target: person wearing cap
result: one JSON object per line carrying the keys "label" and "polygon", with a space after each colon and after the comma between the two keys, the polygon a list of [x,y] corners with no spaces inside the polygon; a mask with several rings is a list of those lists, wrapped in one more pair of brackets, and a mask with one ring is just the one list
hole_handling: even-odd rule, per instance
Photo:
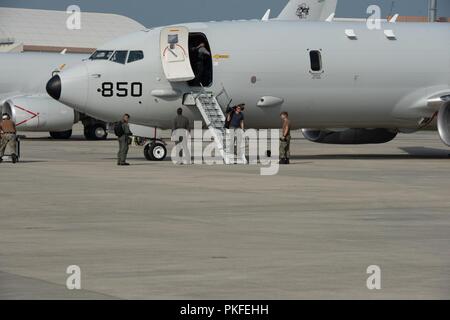
{"label": "person wearing cap", "polygon": [[[177,108],[177,114],[173,121],[173,125],[172,128],[173,132],[177,130],[181,130],[177,134],[178,136],[175,142],[176,148],[177,156],[181,157],[181,160],[184,156],[184,161],[186,164],[190,164],[191,157],[189,151],[187,147],[187,136],[190,129],[190,123],[187,117],[183,116],[183,112],[182,108]],[[181,164],[184,162],[177,161],[177,164]]]}
{"label": "person wearing cap", "polygon": [[11,158],[13,163],[17,162],[18,158],[16,154],[16,127],[14,122],[10,118],[9,114],[3,114],[2,119],[0,123],[0,133],[1,137],[0,148],[0,162],[3,161],[2,157],[4,156],[6,148],[9,147]]}
{"label": "person wearing cap", "polygon": [[280,151],[280,164],[288,164],[290,163],[289,159],[290,155],[290,150],[291,132],[290,134],[291,128],[291,123],[289,119],[289,116],[287,112],[281,112],[280,117],[282,121],[282,135],[280,138],[280,147],[279,145]]}

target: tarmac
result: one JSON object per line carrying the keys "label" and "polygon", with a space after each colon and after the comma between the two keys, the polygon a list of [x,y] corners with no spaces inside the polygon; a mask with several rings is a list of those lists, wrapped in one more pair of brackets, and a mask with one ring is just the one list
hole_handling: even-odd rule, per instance
{"label": "tarmac", "polygon": [[[260,176],[260,166],[191,165],[177,166],[170,161],[149,162],[144,159],[141,147],[131,147],[129,160],[131,167],[118,167],[116,163],[117,143],[113,138],[106,141],[84,141],[78,128],[73,139],[66,141],[53,141],[45,134],[31,134],[23,141],[21,162],[15,165],[5,162],[0,165],[0,299],[449,299],[450,292],[450,151],[433,131],[402,136],[384,145],[344,146],[314,144],[298,137],[292,141],[292,164],[281,168],[276,176]],[[75,264],[81,268],[81,290],[68,290],[66,268]],[[377,265],[381,271],[381,289],[369,290],[366,284],[368,278],[367,267]]]}

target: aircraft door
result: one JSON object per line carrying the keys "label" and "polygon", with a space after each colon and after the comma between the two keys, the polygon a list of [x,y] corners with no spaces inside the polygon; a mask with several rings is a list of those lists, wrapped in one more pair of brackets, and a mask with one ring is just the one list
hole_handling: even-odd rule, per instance
{"label": "aircraft door", "polygon": [[162,29],[160,40],[160,49],[163,68],[167,80],[171,82],[181,82],[193,80],[195,76],[191,66],[189,54],[189,30],[185,27],[170,27]]}

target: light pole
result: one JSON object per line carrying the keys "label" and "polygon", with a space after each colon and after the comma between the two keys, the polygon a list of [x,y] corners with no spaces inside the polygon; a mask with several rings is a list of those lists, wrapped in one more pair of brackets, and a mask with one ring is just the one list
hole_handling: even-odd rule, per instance
{"label": "light pole", "polygon": [[436,22],[437,20],[437,0],[429,0],[429,22]]}

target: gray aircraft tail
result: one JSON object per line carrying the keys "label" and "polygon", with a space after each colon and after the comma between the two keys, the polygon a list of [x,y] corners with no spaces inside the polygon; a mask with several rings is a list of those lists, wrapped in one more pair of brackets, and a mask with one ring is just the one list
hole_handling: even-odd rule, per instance
{"label": "gray aircraft tail", "polygon": [[290,0],[286,7],[282,11],[276,20],[288,20],[311,21],[324,21],[331,15],[336,11],[337,4],[337,0]]}

